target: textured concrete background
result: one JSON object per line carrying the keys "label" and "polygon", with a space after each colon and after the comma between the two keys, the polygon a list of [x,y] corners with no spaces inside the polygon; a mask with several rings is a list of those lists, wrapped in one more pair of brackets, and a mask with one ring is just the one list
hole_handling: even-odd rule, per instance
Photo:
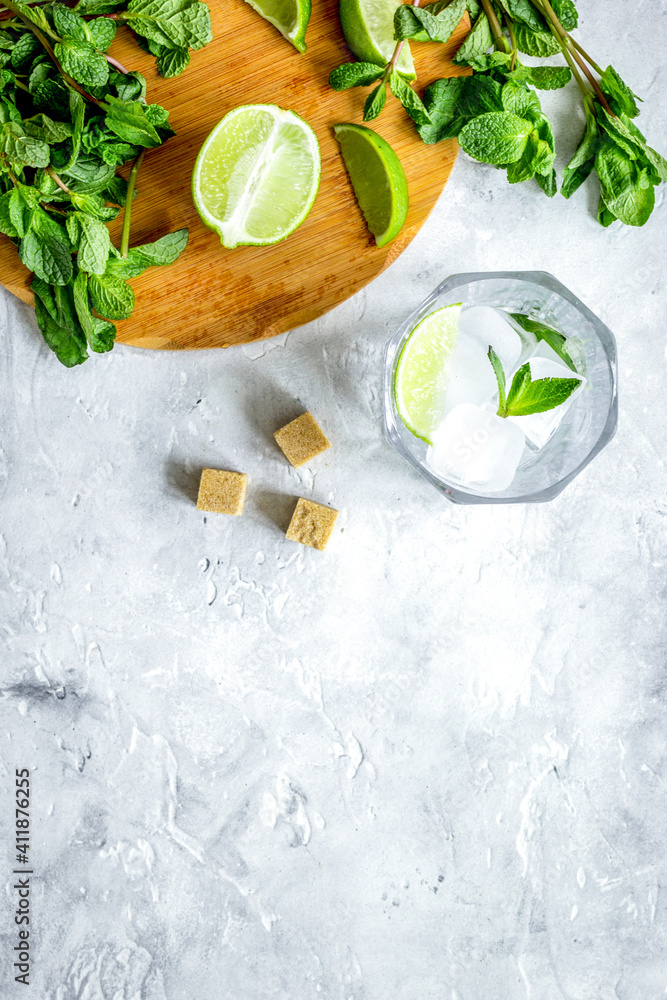
{"label": "textured concrete background", "polygon": [[[40,340],[31,311],[5,294],[1,296],[0,589],[3,886],[0,905],[1,995],[66,1000],[650,1000],[667,994],[665,634],[666,250],[664,198],[644,230],[602,230],[594,220],[595,187],[587,185],[569,202],[547,199],[532,185],[508,187],[503,174],[461,158],[434,213],[405,255],[369,288],[311,326],[251,348],[191,354],[143,352],[121,347],[70,372],[61,368]],[[460,508],[449,505],[384,443],[381,426],[381,351],[387,336],[435,285],[453,271],[547,269],[573,290],[617,335],[620,363],[620,426],[615,440],[556,501],[532,507]],[[611,62],[645,100],[641,129],[667,153],[667,4],[656,0],[632,5],[581,0],[581,38],[600,62]],[[11,840],[13,772],[32,767],[33,983],[29,993],[6,975],[14,937]],[[193,506],[198,470],[205,464],[247,470],[252,482],[244,518],[204,517]],[[315,411],[334,447],[302,472],[290,469],[272,443],[271,431],[305,407]],[[300,493],[342,510],[326,555],[288,543],[281,532]],[[543,100],[554,115],[564,164],[581,125],[574,87]]]}

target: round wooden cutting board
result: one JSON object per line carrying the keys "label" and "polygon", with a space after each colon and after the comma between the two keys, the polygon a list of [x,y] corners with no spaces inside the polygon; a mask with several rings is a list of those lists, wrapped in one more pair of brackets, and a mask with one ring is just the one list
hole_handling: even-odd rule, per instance
{"label": "round wooden cutting board", "polygon": [[[315,0],[306,38],[308,51],[301,55],[243,0],[210,0],[214,41],[192,56],[191,64],[180,77],[168,81],[157,76],[153,59],[140,50],[129,31],[121,30],[110,51],[128,68],[140,70],[147,77],[149,102],[163,104],[170,112],[170,124],[178,134],[162,148],[148,152],[141,167],[132,214],[132,246],[155,239],[172,230],[189,227],[189,244],[176,265],[152,268],[132,281],[137,303],[131,318],[118,324],[118,339],[128,345],[156,349],[196,349],[228,346],[270,337],[315,319],[366,285],[402,252],[428,216],[449,176],[458,150],[454,140],[427,147],[418,137],[412,123],[391,95],[381,116],[372,126],[393,145],[406,171],[411,206],[404,229],[392,243],[379,250],[368,232],[343,165],[331,125],[346,121],[361,123],[366,87],[336,93],[327,85],[331,68],[351,59],[339,25],[336,0]],[[272,247],[224,249],[215,233],[203,226],[191,202],[190,181],[196,155],[211,129],[233,106],[249,103],[274,103],[297,112],[316,130],[322,154],[322,184],[307,220],[285,241]],[[420,89],[439,77],[465,74],[450,61],[470,26],[466,15],[447,45],[413,43]],[[30,302],[29,277],[10,241],[0,236],[0,283],[24,301]],[[112,239],[118,246],[122,216],[112,224]]]}

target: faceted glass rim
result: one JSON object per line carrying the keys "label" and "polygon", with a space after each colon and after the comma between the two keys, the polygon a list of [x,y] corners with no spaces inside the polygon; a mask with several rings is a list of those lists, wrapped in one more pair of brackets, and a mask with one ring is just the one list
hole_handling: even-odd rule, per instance
{"label": "faceted glass rim", "polygon": [[[577,477],[614,436],[618,422],[618,380],[615,337],[612,332],[587,306],[553,275],[544,271],[494,271],[490,272],[465,272],[451,275],[440,283],[417,307],[385,344],[383,360],[384,370],[384,424],[385,436],[394,449],[441,493],[454,503],[474,505],[533,503],[546,502],[558,496],[573,479]],[[403,423],[395,409],[392,374],[398,346],[429,303],[455,286],[495,279],[512,279],[531,283],[557,293],[584,315],[594,329],[606,356],[610,371],[611,393],[607,418],[598,438],[584,459],[567,475],[544,489],[515,497],[501,497],[470,493],[460,487],[447,484],[437,477],[406,448],[396,428]]]}

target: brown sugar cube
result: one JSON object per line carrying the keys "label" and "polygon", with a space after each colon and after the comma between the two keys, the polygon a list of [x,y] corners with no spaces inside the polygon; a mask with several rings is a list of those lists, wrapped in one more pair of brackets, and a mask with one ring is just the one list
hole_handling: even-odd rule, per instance
{"label": "brown sugar cube", "polygon": [[286,533],[287,538],[322,551],[325,549],[332,533],[339,511],[300,497]]}
{"label": "brown sugar cube", "polygon": [[242,515],[246,496],[248,480],[248,475],[224,470],[204,469],[201,476],[197,502],[197,509],[205,511],[222,513],[232,515]]}
{"label": "brown sugar cube", "polygon": [[310,412],[306,412],[274,433],[274,438],[291,464],[296,468],[309,461],[330,447],[330,443]]}

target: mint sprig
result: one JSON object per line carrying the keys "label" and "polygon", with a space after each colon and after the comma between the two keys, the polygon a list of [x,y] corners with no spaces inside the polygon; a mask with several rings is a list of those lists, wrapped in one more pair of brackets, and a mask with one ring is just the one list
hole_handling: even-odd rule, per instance
{"label": "mint sprig", "polygon": [[488,356],[498,382],[499,404],[497,415],[504,418],[515,416],[525,416],[553,409],[565,402],[581,384],[581,379],[565,378],[544,378],[532,380],[529,362],[520,367],[513,377],[509,392],[506,392],[506,378],[500,359],[495,351],[489,345]]}
{"label": "mint sprig", "polygon": [[[190,49],[201,47],[210,37],[209,8],[198,0],[79,0],[75,10],[56,0],[35,8],[20,0],[4,0],[4,6],[15,16],[0,30],[0,232],[14,243],[20,260],[33,274],[32,282],[37,322],[45,340],[63,364],[69,367],[85,362],[89,350],[100,354],[112,349],[116,332],[114,321],[129,318],[136,298],[128,281],[149,267],[172,264],[187,245],[187,229],[169,234],[153,243],[130,247],[131,211],[137,175],[145,150],[156,148],[175,134],[169,126],[167,109],[146,101],[146,82],[141,74],[127,71],[105,51],[115,35],[117,22],[127,22],[159,60],[175,52],[184,66]],[[120,247],[113,246],[106,223],[124,211]],[[128,181],[116,169],[132,163]]]}
{"label": "mint sprig", "polygon": [[[423,141],[430,144],[456,137],[464,151],[475,160],[505,169],[510,184],[533,180],[549,198],[559,190],[554,166],[555,144],[551,124],[541,108],[536,90],[557,90],[574,78],[580,91],[586,122],[579,146],[562,174],[561,194],[568,199],[593,171],[600,179],[599,222],[605,227],[616,221],[639,227],[647,221],[655,205],[655,188],[667,179],[667,160],[651,147],[634,123],[639,113],[638,98],[613,67],[601,68],[570,33],[579,24],[574,0],[436,0],[421,7],[418,0],[398,6],[394,18],[396,46],[392,59],[375,73],[368,64],[348,64],[333,71],[330,83],[337,89],[381,82],[365,102],[364,121],[378,117],[385,104],[387,84],[412,118]],[[398,56],[406,40],[447,43],[466,11],[473,27],[454,56],[454,64],[472,69],[473,76],[435,80],[421,96],[395,72]],[[520,63],[521,52],[541,59],[560,53],[567,65],[528,66]]]}

